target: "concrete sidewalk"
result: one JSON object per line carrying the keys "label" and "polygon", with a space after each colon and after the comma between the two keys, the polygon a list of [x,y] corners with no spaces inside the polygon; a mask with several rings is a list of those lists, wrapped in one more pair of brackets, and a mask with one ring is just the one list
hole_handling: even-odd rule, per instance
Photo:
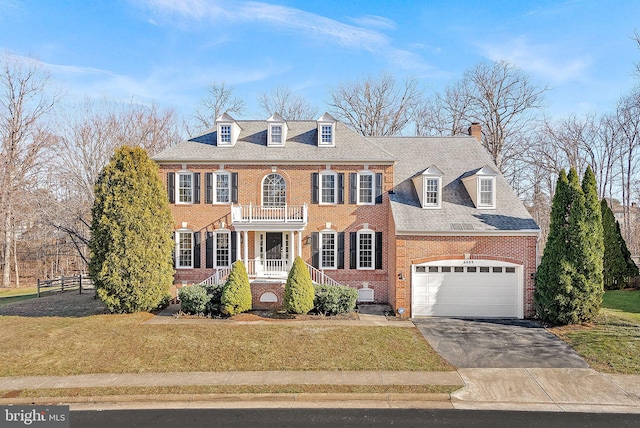
{"label": "concrete sidewalk", "polygon": [[640,413],[640,375],[606,375],[591,369],[537,369],[461,369],[456,372],[240,372],[182,373],[102,374],[57,377],[51,376],[0,378],[0,390],[9,391],[38,388],[69,388],[125,386],[244,385],[281,385],[290,384],[313,385],[461,385],[461,389],[451,394],[383,394],[379,393],[347,394],[338,393],[270,394],[182,394],[54,398],[50,399],[0,399],[0,404],[67,403],[74,409],[171,408],[291,408],[313,407],[336,408],[444,408],[485,410],[492,409],[506,410],[608,412]]}

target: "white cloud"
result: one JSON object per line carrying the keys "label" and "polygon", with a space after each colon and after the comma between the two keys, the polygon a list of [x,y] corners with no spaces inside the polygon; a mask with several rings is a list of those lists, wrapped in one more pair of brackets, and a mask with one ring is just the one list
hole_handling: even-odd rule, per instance
{"label": "white cloud", "polygon": [[375,15],[366,15],[356,18],[350,18],[350,21],[362,27],[376,28],[394,30],[397,28],[397,24],[393,20],[383,17]]}
{"label": "white cloud", "polygon": [[572,81],[581,81],[586,79],[586,73],[592,62],[591,58],[585,56],[579,57],[570,57],[568,50],[564,47],[530,43],[524,35],[506,42],[498,43],[486,43],[480,44],[480,48],[485,56],[494,61],[505,60],[528,72],[534,73],[556,84]]}

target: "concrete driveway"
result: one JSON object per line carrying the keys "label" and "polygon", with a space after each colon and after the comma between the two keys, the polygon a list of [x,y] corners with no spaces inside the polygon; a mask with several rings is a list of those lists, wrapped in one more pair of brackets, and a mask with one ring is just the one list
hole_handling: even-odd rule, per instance
{"label": "concrete driveway", "polygon": [[412,320],[431,346],[448,362],[459,368],[589,368],[588,364],[568,345],[532,321],[511,319],[473,319],[439,318],[418,318]]}

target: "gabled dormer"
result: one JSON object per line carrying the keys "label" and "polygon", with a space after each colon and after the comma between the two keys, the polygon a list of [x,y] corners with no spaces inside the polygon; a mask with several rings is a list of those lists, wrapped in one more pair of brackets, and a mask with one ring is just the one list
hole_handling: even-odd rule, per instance
{"label": "gabled dormer", "polygon": [[444,174],[435,166],[432,165],[420,174],[414,176],[412,180],[420,201],[422,208],[429,209],[437,209],[441,208],[442,200],[442,178]]}
{"label": "gabled dormer", "polygon": [[336,119],[332,117],[329,113],[324,113],[317,121],[318,147],[335,147],[335,142]]}
{"label": "gabled dormer", "polygon": [[272,147],[284,147],[287,137],[288,126],[284,118],[278,113],[274,113],[267,121],[268,126],[267,133],[267,146]]}
{"label": "gabled dormer", "polygon": [[462,181],[474,204],[479,209],[496,209],[496,178],[498,174],[491,168],[489,166],[485,166],[477,170],[469,173],[462,178]]}
{"label": "gabled dormer", "polygon": [[217,147],[233,147],[237,142],[241,128],[233,118],[226,112],[216,119],[217,135]]}

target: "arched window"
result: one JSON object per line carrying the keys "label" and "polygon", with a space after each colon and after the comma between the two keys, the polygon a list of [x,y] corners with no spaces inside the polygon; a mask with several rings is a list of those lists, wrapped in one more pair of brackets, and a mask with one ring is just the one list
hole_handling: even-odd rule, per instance
{"label": "arched window", "polygon": [[283,177],[275,172],[266,176],[263,181],[262,204],[264,206],[284,206],[286,203],[286,183]]}

